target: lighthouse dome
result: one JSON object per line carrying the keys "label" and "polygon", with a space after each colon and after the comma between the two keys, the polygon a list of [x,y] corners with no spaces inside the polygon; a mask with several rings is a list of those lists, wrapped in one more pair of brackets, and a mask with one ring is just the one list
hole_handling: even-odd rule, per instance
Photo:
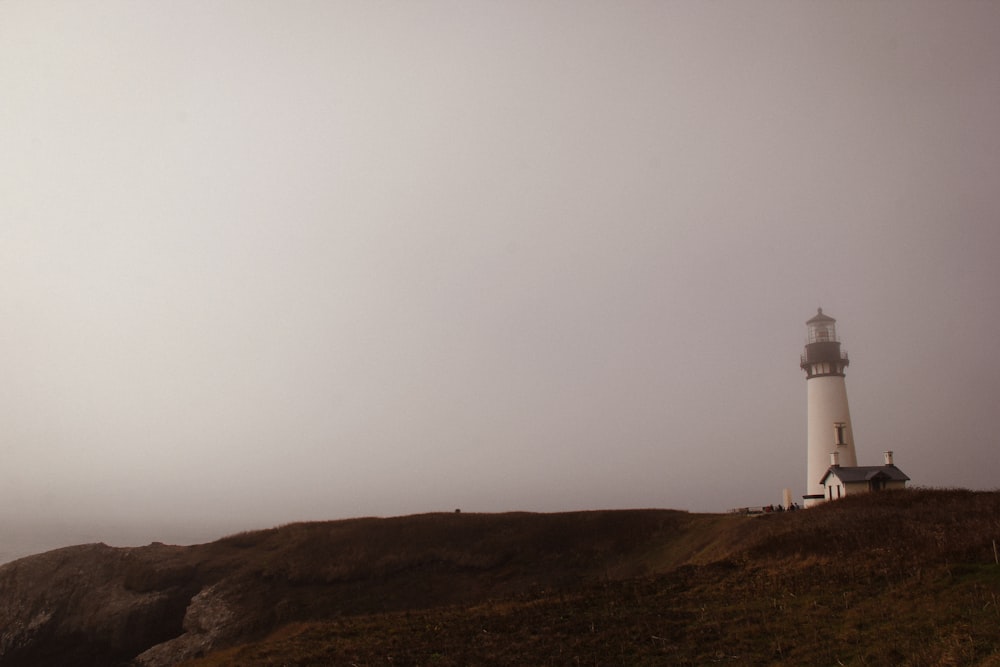
{"label": "lighthouse dome", "polygon": [[815,322],[835,322],[836,320],[828,315],[824,314],[822,308],[818,308],[815,316],[806,322],[807,324],[811,324]]}

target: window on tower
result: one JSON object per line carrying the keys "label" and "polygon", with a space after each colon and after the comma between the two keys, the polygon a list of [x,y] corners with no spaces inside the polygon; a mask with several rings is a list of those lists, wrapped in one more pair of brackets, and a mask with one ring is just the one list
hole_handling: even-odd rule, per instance
{"label": "window on tower", "polygon": [[835,430],[835,445],[846,445],[846,423],[842,422],[838,422],[834,424]]}

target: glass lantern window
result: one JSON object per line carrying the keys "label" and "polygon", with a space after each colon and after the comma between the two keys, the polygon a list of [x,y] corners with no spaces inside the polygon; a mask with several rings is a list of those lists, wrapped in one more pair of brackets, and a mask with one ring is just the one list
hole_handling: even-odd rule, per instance
{"label": "glass lantern window", "polygon": [[816,323],[809,326],[808,331],[809,343],[824,342],[832,342],[836,341],[836,332],[834,323]]}

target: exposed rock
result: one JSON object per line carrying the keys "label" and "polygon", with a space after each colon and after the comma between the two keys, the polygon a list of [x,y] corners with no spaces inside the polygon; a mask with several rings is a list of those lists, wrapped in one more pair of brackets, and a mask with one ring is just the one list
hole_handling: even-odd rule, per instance
{"label": "exposed rock", "polygon": [[221,594],[218,586],[210,586],[196,595],[190,602],[183,621],[184,634],[155,646],[143,652],[135,659],[135,663],[144,667],[169,667],[180,661],[201,656],[210,650],[224,637],[241,634],[239,626],[235,621],[237,615]]}
{"label": "exposed rock", "polygon": [[143,554],[131,549],[115,549],[100,543],[62,549],[18,560],[0,567],[0,661],[3,666],[34,665],[62,666],[111,665],[127,661],[141,649],[180,634],[182,616],[193,591],[184,586],[174,584],[138,590],[126,584],[137,568],[148,568],[149,553]]}

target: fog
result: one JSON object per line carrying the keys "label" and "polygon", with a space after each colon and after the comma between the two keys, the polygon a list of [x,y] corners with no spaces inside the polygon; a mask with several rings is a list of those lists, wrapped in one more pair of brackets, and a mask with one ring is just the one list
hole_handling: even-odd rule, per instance
{"label": "fog", "polygon": [[996,489],[1000,359],[993,344],[1000,324],[1000,4],[980,2],[424,2],[0,2],[0,558],[78,542],[193,542],[294,521],[454,510],[487,512],[659,507],[709,511],[780,501],[782,488],[805,492],[805,378],[798,365],[808,319],[821,307],[834,318],[851,362],[846,379],[860,464],[879,464],[886,448],[916,485]]}

